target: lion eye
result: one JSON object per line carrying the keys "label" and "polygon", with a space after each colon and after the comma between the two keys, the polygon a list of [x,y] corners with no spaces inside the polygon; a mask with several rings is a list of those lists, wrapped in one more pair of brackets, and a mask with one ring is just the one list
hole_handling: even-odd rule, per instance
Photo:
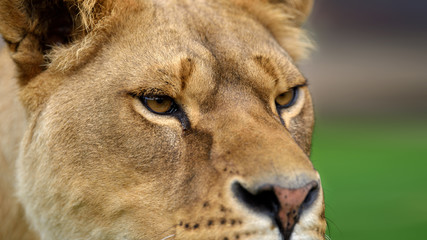
{"label": "lion eye", "polygon": [[277,96],[275,100],[276,106],[279,109],[287,108],[291,106],[295,103],[297,97],[298,89],[296,86],[288,91]]}
{"label": "lion eye", "polygon": [[173,99],[167,96],[142,96],[141,99],[145,107],[152,112],[158,114],[163,114],[163,115],[167,114],[171,114],[177,110],[176,104],[175,103]]}

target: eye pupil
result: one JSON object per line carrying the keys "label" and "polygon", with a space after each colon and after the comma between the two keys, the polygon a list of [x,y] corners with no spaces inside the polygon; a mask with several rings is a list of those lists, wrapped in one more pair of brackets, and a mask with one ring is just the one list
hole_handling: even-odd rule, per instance
{"label": "eye pupil", "polygon": [[173,99],[167,96],[144,96],[142,97],[141,98],[142,102],[147,109],[154,113],[159,114],[170,114],[176,111],[176,105]]}
{"label": "eye pupil", "polygon": [[275,100],[276,106],[279,109],[287,108],[293,105],[295,102],[298,89],[299,88],[292,88],[292,89],[288,91],[277,96]]}

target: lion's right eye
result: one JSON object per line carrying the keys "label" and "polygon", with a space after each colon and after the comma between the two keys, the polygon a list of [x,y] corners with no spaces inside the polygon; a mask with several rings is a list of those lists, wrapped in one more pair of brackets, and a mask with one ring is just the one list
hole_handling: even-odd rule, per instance
{"label": "lion's right eye", "polygon": [[174,113],[177,109],[177,105],[176,104],[172,98],[167,96],[142,96],[140,98],[145,107],[152,112],[157,114],[166,115]]}
{"label": "lion's right eye", "polygon": [[298,93],[298,87],[294,87],[288,91],[281,94],[276,97],[275,101],[277,109],[280,110],[282,109],[291,107],[296,101]]}

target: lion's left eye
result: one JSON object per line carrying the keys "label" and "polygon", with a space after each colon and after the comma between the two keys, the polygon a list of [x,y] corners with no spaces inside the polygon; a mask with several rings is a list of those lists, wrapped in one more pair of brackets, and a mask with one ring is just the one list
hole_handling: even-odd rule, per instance
{"label": "lion's left eye", "polygon": [[141,99],[142,102],[147,109],[154,113],[163,115],[170,114],[174,113],[177,109],[177,105],[176,104],[172,98],[167,96],[142,96]]}
{"label": "lion's left eye", "polygon": [[296,101],[298,93],[298,87],[294,87],[288,91],[281,94],[276,97],[275,102],[276,106],[278,109],[279,110],[284,108],[288,108],[292,106]]}

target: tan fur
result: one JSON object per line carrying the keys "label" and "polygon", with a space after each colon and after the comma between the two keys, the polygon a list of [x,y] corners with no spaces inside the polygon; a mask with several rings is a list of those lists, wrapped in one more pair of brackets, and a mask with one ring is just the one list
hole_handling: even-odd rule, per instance
{"label": "tan fur", "polygon": [[[201,0],[104,0],[46,1],[0,0],[0,32],[9,46],[0,56],[0,218],[0,240],[35,239],[51,240],[66,239],[280,239],[279,228],[269,216],[254,212],[238,199],[231,188],[237,181],[251,193],[268,183],[291,189],[320,179],[308,158],[314,119],[310,95],[306,87],[302,87],[295,105],[278,114],[274,101],[275,97],[295,86],[304,84],[305,80],[293,63],[302,57],[309,46],[300,27],[311,9],[312,1],[306,0],[205,1]],[[321,192],[309,210],[305,210],[295,227],[291,239],[324,239],[325,226],[323,196]],[[148,93],[170,96],[181,106],[189,121],[188,127],[173,116],[156,115],[145,108],[138,97]]]}

